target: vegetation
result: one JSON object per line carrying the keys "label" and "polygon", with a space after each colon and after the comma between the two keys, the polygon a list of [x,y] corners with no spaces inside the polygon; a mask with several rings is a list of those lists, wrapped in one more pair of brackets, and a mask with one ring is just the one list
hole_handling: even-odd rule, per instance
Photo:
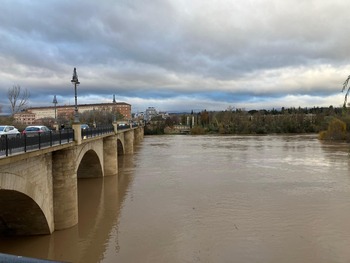
{"label": "vegetation", "polygon": [[350,118],[344,113],[344,108],[336,108],[329,106],[330,107],[298,108],[287,108],[267,110],[255,110],[247,111],[240,109],[233,110],[232,108],[224,111],[203,111],[196,113],[178,115],[174,113],[164,120],[159,116],[146,125],[146,130],[145,134],[163,134],[165,129],[171,128],[176,125],[187,125],[191,126],[191,134],[202,134],[206,133],[227,134],[278,134],[301,133],[319,133],[324,131],[320,137],[322,139],[345,139],[350,127]]}
{"label": "vegetation", "polygon": [[[164,119],[160,116],[154,117],[145,127],[145,135],[159,134],[163,134],[168,131],[172,133],[176,132],[176,125],[186,125],[191,134],[273,134],[306,133],[319,133],[319,138],[323,140],[350,140],[349,131],[350,133],[350,115],[346,113],[346,108],[336,108],[329,106],[330,107],[298,108],[286,108],[267,110],[255,110],[247,111],[240,109],[235,109],[230,108],[224,111],[208,111],[204,110],[198,113],[182,114],[172,114]],[[123,115],[118,112],[112,112],[104,110],[88,111],[79,115],[80,122],[89,124],[91,126],[108,124],[114,121],[123,119]],[[62,116],[58,115],[57,119],[59,124],[69,127],[72,121],[73,116]],[[19,129],[23,129],[22,125],[15,123],[13,117],[9,117],[1,116],[1,124],[16,125]],[[41,119],[41,123],[50,127],[54,122],[54,118]]]}
{"label": "vegetation", "polygon": [[324,140],[346,140],[347,138],[347,133],[346,126],[347,126],[345,122],[337,118],[331,118],[333,119],[329,122],[328,127],[326,131],[321,131],[319,134],[319,139]]}
{"label": "vegetation", "polygon": [[[151,123],[145,126],[144,133],[146,135],[159,135],[164,134],[164,130],[166,126],[165,124],[166,120],[164,120],[161,116],[157,116],[157,117],[152,118]],[[169,120],[168,121],[169,123]]]}
{"label": "vegetation", "polygon": [[192,128],[190,132],[191,132],[192,135],[198,135],[205,134],[205,129],[203,127],[199,126],[196,126]]}
{"label": "vegetation", "polygon": [[112,112],[108,110],[96,110],[92,111],[86,111],[78,115],[81,123],[86,123],[92,126],[95,125],[97,126],[102,125],[111,124],[114,120],[118,121],[119,120],[123,120],[124,116],[118,111],[114,112]]}
{"label": "vegetation", "polygon": [[7,97],[10,103],[10,108],[12,115],[19,112],[24,109],[28,102],[30,95],[29,91],[26,89],[22,90],[20,85],[13,85],[13,87],[8,89]]}

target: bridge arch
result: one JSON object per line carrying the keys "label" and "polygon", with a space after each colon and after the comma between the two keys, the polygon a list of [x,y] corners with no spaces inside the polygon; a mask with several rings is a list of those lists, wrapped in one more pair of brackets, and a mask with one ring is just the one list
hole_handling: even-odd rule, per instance
{"label": "bridge arch", "polygon": [[48,202],[44,202],[47,198],[47,194],[38,187],[27,180],[22,176],[5,172],[0,174],[0,233],[11,235],[32,235],[49,234],[53,232],[54,228],[52,222],[50,225],[48,218],[53,218],[49,214]]}
{"label": "bridge arch", "polygon": [[98,156],[95,151],[91,150],[88,150],[84,155],[79,164],[77,171],[77,178],[88,178],[99,177],[103,177],[103,170]]}
{"label": "bridge arch", "polygon": [[77,157],[76,168],[77,178],[85,178],[102,177],[104,176],[103,161],[103,148],[98,141],[94,143],[88,143],[83,145],[79,152]]}
{"label": "bridge arch", "polygon": [[117,150],[118,156],[123,155],[125,154],[125,150],[123,142],[118,137],[117,142]]}

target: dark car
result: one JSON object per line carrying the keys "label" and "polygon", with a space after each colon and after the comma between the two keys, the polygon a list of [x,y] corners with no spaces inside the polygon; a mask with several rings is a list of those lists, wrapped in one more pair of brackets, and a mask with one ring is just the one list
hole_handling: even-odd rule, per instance
{"label": "dark car", "polygon": [[85,124],[81,124],[81,129],[83,129],[84,130],[89,128],[89,125]]}

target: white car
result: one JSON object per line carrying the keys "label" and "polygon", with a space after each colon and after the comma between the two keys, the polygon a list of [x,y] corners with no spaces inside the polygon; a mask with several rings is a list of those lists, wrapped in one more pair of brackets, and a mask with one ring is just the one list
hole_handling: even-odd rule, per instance
{"label": "white car", "polygon": [[7,137],[13,137],[20,136],[20,131],[19,133],[18,129],[13,126],[4,125],[0,125],[0,137],[3,138],[7,135]]}

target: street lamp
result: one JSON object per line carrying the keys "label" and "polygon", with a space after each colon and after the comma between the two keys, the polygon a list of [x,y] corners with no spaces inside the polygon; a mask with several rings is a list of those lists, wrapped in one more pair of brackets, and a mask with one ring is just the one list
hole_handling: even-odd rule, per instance
{"label": "street lamp", "polygon": [[75,102],[74,119],[74,123],[79,123],[78,111],[77,102],[77,85],[81,84],[80,83],[78,80],[77,71],[76,73],[76,68],[74,68],[73,74],[71,82],[74,83],[75,93]]}
{"label": "street lamp", "polygon": [[57,115],[56,112],[57,114],[56,108],[57,102],[58,104],[56,97],[56,95],[54,95],[53,102],[52,103],[54,104],[55,116],[55,123],[57,123]]}

